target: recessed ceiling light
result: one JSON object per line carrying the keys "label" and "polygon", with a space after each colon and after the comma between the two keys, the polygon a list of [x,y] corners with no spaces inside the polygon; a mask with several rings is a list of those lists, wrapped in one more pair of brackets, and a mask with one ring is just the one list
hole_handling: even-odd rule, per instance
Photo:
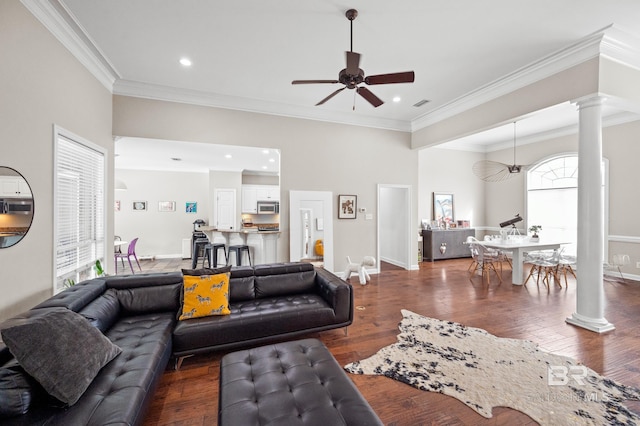
{"label": "recessed ceiling light", "polygon": [[233,157],[232,156],[231,154],[227,154],[226,153],[225,158],[229,159]]}
{"label": "recessed ceiling light", "polygon": [[275,161],[275,159],[271,158],[270,157],[269,162],[274,163]]}
{"label": "recessed ceiling light", "polygon": [[269,150],[267,149],[265,149],[261,152],[264,154],[269,154]]}
{"label": "recessed ceiling light", "polygon": [[393,102],[397,103],[401,101],[401,98],[399,96],[395,96],[393,99]]}
{"label": "recessed ceiling light", "polygon": [[268,167],[266,166],[262,166],[262,169],[266,170]]}
{"label": "recessed ceiling light", "polygon": [[179,60],[180,64],[186,67],[190,67],[192,64],[191,60],[185,57]]}

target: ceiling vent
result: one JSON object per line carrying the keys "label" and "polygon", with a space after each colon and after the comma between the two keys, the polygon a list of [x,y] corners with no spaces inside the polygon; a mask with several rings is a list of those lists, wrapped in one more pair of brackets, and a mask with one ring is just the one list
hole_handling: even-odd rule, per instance
{"label": "ceiling vent", "polygon": [[431,101],[424,99],[419,101],[412,106],[416,107],[420,107],[426,104]]}

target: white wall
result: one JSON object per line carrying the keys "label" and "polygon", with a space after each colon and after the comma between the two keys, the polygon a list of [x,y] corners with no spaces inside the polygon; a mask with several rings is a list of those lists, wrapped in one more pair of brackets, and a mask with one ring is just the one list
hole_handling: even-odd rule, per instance
{"label": "white wall", "polygon": [[[0,126],[4,132],[0,144],[0,165],[14,168],[24,176],[31,186],[35,203],[32,227],[23,240],[11,247],[0,250],[0,320],[13,316],[31,307],[52,295],[54,267],[53,216],[53,124],[58,125],[90,141],[107,149],[107,194],[112,193],[113,149],[112,131],[112,94],[90,74],[18,0],[1,0],[0,5],[0,57],[2,61],[0,68]],[[107,235],[113,235],[113,210],[107,211]],[[107,204],[113,204],[112,194],[107,196]],[[112,256],[113,248],[108,246],[108,256]]]}
{"label": "white wall", "polygon": [[472,227],[484,226],[486,222],[485,217],[485,206],[486,188],[483,182],[473,174],[472,167],[475,162],[484,159],[485,155],[481,153],[458,151],[434,147],[419,150],[419,169],[418,173],[420,186],[419,193],[418,214],[420,220],[425,219],[429,221],[433,219],[432,198],[433,192],[454,193],[454,220],[470,220]]}
{"label": "white wall", "polygon": [[[125,191],[115,191],[115,200],[121,201],[121,211],[114,213],[114,233],[126,241],[130,241],[134,238],[139,238],[136,250],[138,256],[177,257],[181,256],[181,243],[183,238],[191,238],[193,223],[196,219],[209,220],[209,174],[203,173],[143,171],[115,169],[116,179],[122,180],[129,188]],[[157,204],[161,201],[176,201],[176,212],[160,212]],[[148,211],[133,211],[132,206],[133,201],[147,201]],[[185,202],[197,202],[197,213],[186,213]],[[113,271],[113,261],[107,264]]]}

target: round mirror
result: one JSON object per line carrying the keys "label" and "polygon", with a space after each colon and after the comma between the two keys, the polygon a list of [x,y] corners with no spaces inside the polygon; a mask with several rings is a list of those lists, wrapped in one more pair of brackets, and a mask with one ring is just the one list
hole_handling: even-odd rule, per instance
{"label": "round mirror", "polygon": [[30,228],[33,219],[34,203],[31,189],[26,180],[20,173],[9,167],[4,167],[0,166],[0,248],[10,247],[22,240]]}

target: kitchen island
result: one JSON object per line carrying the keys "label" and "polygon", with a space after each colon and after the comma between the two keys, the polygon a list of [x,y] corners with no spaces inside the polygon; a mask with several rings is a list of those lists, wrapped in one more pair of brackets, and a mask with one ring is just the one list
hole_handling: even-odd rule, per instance
{"label": "kitchen island", "polygon": [[[277,244],[280,234],[280,230],[267,230],[263,231],[256,228],[243,229],[239,230],[227,229],[217,229],[216,227],[202,226],[198,229],[205,233],[211,243],[224,243],[228,250],[229,245],[248,245],[251,253],[251,257],[253,265],[260,264],[277,263]],[[234,264],[236,259],[233,259]]]}

